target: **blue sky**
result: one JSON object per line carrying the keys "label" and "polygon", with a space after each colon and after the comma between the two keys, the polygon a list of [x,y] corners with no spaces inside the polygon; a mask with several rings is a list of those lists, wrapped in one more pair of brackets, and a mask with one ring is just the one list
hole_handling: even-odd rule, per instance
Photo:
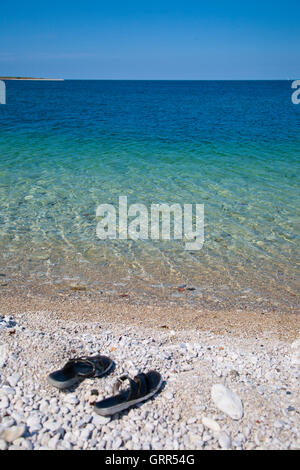
{"label": "blue sky", "polygon": [[149,1],[107,1],[95,0],[75,1],[23,1],[0,2],[0,75],[41,76],[65,78],[116,79],[277,79],[300,78],[300,1],[228,1],[224,0],[200,1],[155,0]]}

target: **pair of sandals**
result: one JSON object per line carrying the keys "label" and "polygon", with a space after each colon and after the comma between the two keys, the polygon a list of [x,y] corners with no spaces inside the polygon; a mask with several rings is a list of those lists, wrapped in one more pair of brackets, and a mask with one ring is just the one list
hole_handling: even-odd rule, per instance
{"label": "pair of sandals", "polygon": [[[95,412],[102,416],[109,416],[122,411],[128,408],[148,399],[158,392],[162,384],[162,376],[156,371],[150,371],[146,373],[140,373],[132,379],[128,376],[124,375],[117,379],[113,389],[113,396],[95,403],[94,408]],[[98,378],[103,376],[109,372],[113,366],[113,362],[109,357],[100,355],[74,358],[69,360],[63,368],[49,374],[47,378],[48,383],[61,390],[69,388],[87,378]],[[128,381],[129,387],[122,391],[122,387]]]}

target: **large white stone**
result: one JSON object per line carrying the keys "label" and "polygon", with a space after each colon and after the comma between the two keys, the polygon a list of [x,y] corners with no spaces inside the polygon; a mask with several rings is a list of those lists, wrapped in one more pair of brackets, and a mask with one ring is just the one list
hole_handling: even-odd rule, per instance
{"label": "large white stone", "polygon": [[243,406],[242,402],[240,398],[237,394],[221,384],[215,384],[212,388],[211,393],[211,397],[217,408],[232,418],[232,419],[237,420],[241,419],[243,415]]}

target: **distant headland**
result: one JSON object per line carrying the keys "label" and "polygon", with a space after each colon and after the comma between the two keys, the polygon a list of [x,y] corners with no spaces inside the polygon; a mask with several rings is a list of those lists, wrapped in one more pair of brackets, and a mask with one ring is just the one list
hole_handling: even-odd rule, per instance
{"label": "distant headland", "polygon": [[59,79],[47,78],[43,78],[25,77],[1,77],[0,75],[0,80],[20,80],[37,81],[64,81],[64,79]]}

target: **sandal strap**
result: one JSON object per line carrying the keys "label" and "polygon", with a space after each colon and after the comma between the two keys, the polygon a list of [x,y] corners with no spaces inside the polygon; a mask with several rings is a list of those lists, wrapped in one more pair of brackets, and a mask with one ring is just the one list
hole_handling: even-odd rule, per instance
{"label": "sandal strap", "polygon": [[96,369],[100,369],[100,371],[101,371],[105,370],[107,366],[106,365],[104,361],[103,361],[101,357],[100,357],[95,361],[96,363],[95,365]]}
{"label": "sandal strap", "polygon": [[63,369],[67,369],[74,366],[74,364],[79,363],[83,363],[83,364],[91,366],[91,371],[86,373],[80,372],[77,373],[78,376],[88,378],[88,377],[92,377],[94,376],[96,371],[96,367],[95,363],[85,356],[82,357],[75,358],[71,358],[64,367]]}
{"label": "sandal strap", "polygon": [[146,395],[148,391],[148,383],[146,374],[142,373],[141,373],[134,377],[135,384],[136,382],[138,386],[138,397],[140,397]]}
{"label": "sandal strap", "polygon": [[125,381],[128,381],[130,388],[130,392],[128,396],[127,401],[129,401],[135,399],[139,397],[138,394],[139,390],[138,388],[138,384],[127,375],[122,375],[124,376],[119,377],[115,383],[114,385],[113,392],[115,396]]}

